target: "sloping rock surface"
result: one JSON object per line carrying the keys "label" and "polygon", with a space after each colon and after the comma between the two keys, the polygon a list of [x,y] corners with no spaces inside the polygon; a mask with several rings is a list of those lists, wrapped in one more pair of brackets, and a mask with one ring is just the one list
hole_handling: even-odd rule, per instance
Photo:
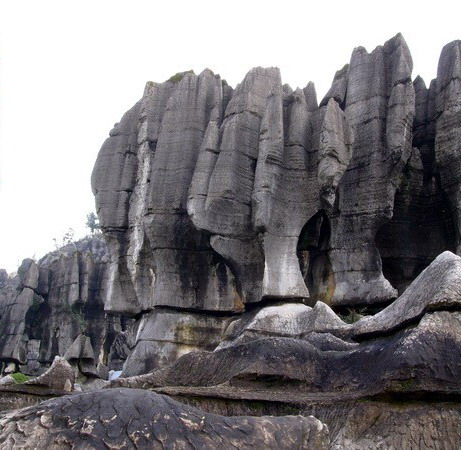
{"label": "sloping rock surface", "polygon": [[367,335],[380,335],[389,333],[419,319],[427,311],[449,309],[456,309],[461,310],[461,257],[447,251],[438,256],[430,266],[424,270],[402,295],[388,307],[373,316],[361,320],[353,326],[353,335],[356,339]]}
{"label": "sloping rock surface", "polygon": [[63,358],[56,356],[50,368],[46,372],[39,376],[25,382],[26,385],[34,385],[47,387],[53,389],[64,391],[72,391],[75,380],[75,374],[69,363]]}
{"label": "sloping rock surface", "polygon": [[160,386],[216,386],[228,382],[236,386],[252,386],[256,389],[269,388],[274,385],[294,388],[311,392],[353,392],[368,395],[391,392],[438,392],[455,393],[460,391],[461,370],[459,364],[461,356],[461,313],[444,311],[425,315],[417,327],[404,330],[390,336],[363,342],[358,346],[354,346],[332,349],[325,345],[326,334],[320,342],[308,340],[278,337],[264,338],[230,346],[214,352],[193,352],[185,355],[171,365],[150,374],[113,381],[111,386],[143,387]]}
{"label": "sloping rock surface", "polygon": [[213,352],[191,352],[178,359],[175,363],[144,376],[116,380],[112,385],[133,387],[162,386],[216,386],[224,383],[257,385],[270,380],[280,386],[284,385],[311,392],[354,392],[369,395],[406,392],[457,393],[461,390],[461,307],[461,257],[445,251],[427,268],[399,299],[376,315],[364,318],[353,324],[347,324],[340,320],[327,305],[319,303],[313,308],[300,304],[290,304],[266,307],[248,317],[244,315],[229,326],[225,341]]}

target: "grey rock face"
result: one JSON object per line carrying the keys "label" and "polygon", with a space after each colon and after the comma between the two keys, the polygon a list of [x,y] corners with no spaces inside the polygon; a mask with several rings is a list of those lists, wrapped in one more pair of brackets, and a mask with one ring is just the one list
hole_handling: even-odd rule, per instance
{"label": "grey rock face", "polygon": [[197,76],[188,73],[177,85],[170,82],[159,85],[148,82],[143,99],[117,124],[98,156],[92,180],[102,227],[105,232],[112,258],[107,309],[117,312],[136,314],[157,305],[178,306],[203,310],[230,310],[241,309],[241,301],[237,294],[234,278],[229,268],[210,246],[208,236],[194,227],[186,211],[187,194],[202,141],[209,122],[220,123],[226,86],[208,70]]}
{"label": "grey rock face", "polygon": [[[443,48],[436,80],[426,86],[420,77],[411,81],[412,59],[401,34],[369,53],[359,46],[353,53],[350,62],[337,72],[330,89],[318,105],[312,82],[302,89],[283,86],[278,68],[253,68],[234,90],[211,71],[179,74],[163,84],[148,83],[140,101],[114,127],[99,154],[91,180],[105,240],[54,253],[38,262],[25,261],[13,280],[0,270],[0,358],[9,363],[8,370],[38,372],[59,353],[91,381],[82,385],[85,390],[108,385],[109,390],[60,400],[36,409],[3,417],[5,446],[28,445],[27,434],[16,433],[13,422],[50,443],[81,443],[82,433],[95,445],[110,445],[122,433],[127,445],[144,446],[147,433],[165,447],[175,437],[179,445],[257,447],[309,446],[296,418],[271,419],[223,418],[184,408],[150,393],[115,391],[109,387],[153,388],[224,411],[278,409],[285,402],[304,414],[317,411],[332,430],[329,448],[439,447],[441,442],[454,449],[459,441],[461,360],[461,264],[460,249],[460,200],[459,147],[461,140],[461,45],[458,40]],[[318,449],[325,445],[324,437],[309,431]],[[98,380],[123,369],[122,377],[110,382]],[[109,403],[117,415],[106,418],[102,409]],[[160,412],[151,420],[144,412],[150,408]],[[75,416],[83,407],[88,415]]]}
{"label": "grey rock face", "polygon": [[208,69],[197,76],[189,72],[178,82],[148,83],[143,97],[112,130],[98,157],[92,177],[92,184],[104,234],[111,254],[110,283],[106,306],[111,311],[135,314],[160,306],[200,310],[241,312],[246,304],[257,302],[264,298],[312,298],[312,303],[319,299],[334,305],[349,305],[387,301],[397,296],[397,292],[382,275],[380,254],[374,243],[377,232],[392,216],[396,187],[411,150],[415,97],[411,80],[412,60],[403,38],[398,35],[369,54],[361,48],[355,50],[349,64],[336,74],[332,87],[318,107],[313,83],[295,91],[283,84],[277,68],[254,68],[234,91]]}
{"label": "grey rock face", "polygon": [[449,252],[444,252],[436,258],[434,262],[420,274],[404,293],[388,307],[373,316],[361,320],[353,325],[353,334],[356,339],[368,335],[382,335],[402,327],[418,319],[427,311],[450,309],[461,309],[461,257]]}
{"label": "grey rock face", "polygon": [[[345,323],[323,302],[317,302],[313,308],[299,303],[286,303],[275,306],[264,307],[255,313],[251,312],[243,315],[238,319],[232,322],[227,328],[222,341],[215,351],[234,345],[245,343],[267,337],[288,337],[300,339],[304,339],[312,333],[333,334],[344,335],[349,334],[349,326]],[[347,347],[347,344],[340,339],[338,340]],[[316,341],[323,339],[317,335]]]}
{"label": "grey rock face", "polygon": [[232,447],[244,449],[256,448],[281,449],[303,448],[308,449],[328,449],[328,427],[313,417],[291,416],[283,417],[226,417],[206,413],[155,393],[130,389],[113,389],[84,393],[48,401],[36,406],[0,415],[0,444],[4,449],[23,448],[36,448],[37,442],[43,448],[67,445],[97,448],[109,447],[136,448],[180,448],[223,449]]}
{"label": "grey rock face", "polygon": [[444,47],[440,57],[435,85],[435,158],[440,175],[440,181],[443,192],[447,195],[455,227],[455,242],[457,254],[461,251],[460,244],[460,201],[459,187],[460,183],[459,160],[459,153],[461,133],[461,41],[454,41]]}
{"label": "grey rock face", "polygon": [[123,367],[123,376],[130,376],[148,372],[157,368],[168,364],[174,361],[184,354],[195,350],[212,350],[218,345],[231,317],[209,316],[197,313],[173,311],[157,308],[155,310],[143,316],[138,326],[136,340]]}
{"label": "grey rock face", "polygon": [[417,77],[414,82],[416,101],[415,117],[413,127],[413,152],[401,177],[395,199],[394,218],[380,230],[377,236],[377,243],[383,257],[384,273],[401,293],[420,272],[444,249],[459,253],[457,248],[459,240],[457,186],[458,180],[457,164],[459,141],[459,116],[457,112],[461,99],[458,87],[460,77],[459,60],[459,40],[445,46],[440,57],[437,79],[433,80],[427,89],[422,79]]}
{"label": "grey rock face", "polygon": [[23,336],[25,329],[25,317],[27,312],[33,305],[35,300],[36,304],[40,304],[40,299],[37,298],[35,291],[38,287],[39,271],[35,262],[29,259],[25,259],[18,270],[17,286],[5,286],[2,290],[2,306],[3,312],[0,323],[0,358],[7,360],[13,360],[24,363],[26,362],[26,352],[23,340]]}
{"label": "grey rock face", "polygon": [[330,449],[338,450],[346,448],[356,450],[379,448],[398,449],[410,448],[427,449],[443,446],[444,449],[456,450],[459,445],[459,435],[457,431],[461,418],[461,411],[456,405],[448,404],[421,404],[417,402],[403,406],[399,404],[379,403],[374,401],[368,403],[360,402],[347,412],[342,422],[342,427],[337,427],[338,431],[331,440]]}
{"label": "grey rock face", "polygon": [[16,384],[16,382],[14,378],[10,375],[3,376],[5,377],[0,378],[0,385],[4,386],[8,385],[12,385]]}
{"label": "grey rock face", "polygon": [[411,81],[412,61],[409,51],[402,37],[398,35],[369,54],[362,48],[355,49],[347,72],[347,92],[345,102],[346,116],[354,134],[353,156],[338,189],[339,202],[337,211],[332,220],[331,259],[337,285],[332,298],[334,304],[371,303],[395,298],[398,294],[382,274],[380,257],[374,241],[378,229],[391,218],[397,181],[411,152],[411,131],[415,109],[414,89]]}
{"label": "grey rock face", "polygon": [[[99,360],[107,360],[111,344],[115,337],[122,329],[120,316],[106,316],[104,309],[105,293],[108,287],[108,261],[106,245],[101,237],[94,236],[72,244],[50,253],[39,261],[25,260],[19,269],[17,278],[11,279],[0,288],[0,301],[3,312],[0,321],[0,359],[4,361],[13,361],[21,371],[30,375],[39,375],[53,362],[55,355],[64,356],[67,352],[78,353],[80,348],[76,339],[85,340],[86,346],[91,348],[91,360],[95,370]],[[69,359],[74,361],[88,359],[87,355],[69,355]]]}
{"label": "grey rock face", "polygon": [[[148,82],[142,98],[116,125],[101,150],[93,172],[92,185],[103,230],[111,257],[105,310],[140,317],[148,313],[152,322],[157,307],[217,314],[242,313],[260,300],[302,300],[312,306],[320,300],[335,308],[383,305],[398,297],[429,263],[444,250],[457,250],[457,175],[452,157],[456,152],[457,89],[459,42],[447,45],[441,55],[438,75],[427,90],[421,78],[411,81],[412,59],[403,37],[399,34],[370,53],[360,47],[354,50],[349,63],[336,73],[330,90],[318,105],[313,84],[294,90],[282,83],[278,68],[253,68],[234,90],[208,69],[198,75],[187,73],[161,84]],[[142,370],[149,370],[179,351],[175,342],[167,352],[161,340],[139,338],[132,350],[132,374],[142,369],[143,359],[152,361]]]}
{"label": "grey rock face", "polygon": [[326,346],[326,339],[317,340],[278,337],[262,338],[244,343],[239,342],[214,352],[195,352],[186,354],[170,366],[144,376],[115,380],[112,386],[142,387],[163,386],[219,386],[224,383],[258,390],[272,387],[322,393],[351,393],[364,396],[393,393],[402,394],[441,392],[450,393],[459,392],[461,346],[459,340],[461,313],[441,311],[425,315],[417,327],[402,330],[390,336],[362,342],[358,345]]}
{"label": "grey rock face", "polygon": [[343,323],[328,306],[320,302],[313,308],[300,304],[289,304],[267,307],[231,323],[227,330],[223,343],[213,352],[195,352],[186,354],[171,365],[143,377],[115,381],[114,385],[135,387],[158,386],[214,386],[230,383],[235,386],[248,384],[264,389],[266,378],[276,383],[309,392],[349,392],[364,395],[399,393],[459,393],[461,376],[459,361],[461,357],[461,314],[458,310],[461,299],[461,257],[446,251],[434,261],[396,301],[376,315],[364,318],[353,324]]}

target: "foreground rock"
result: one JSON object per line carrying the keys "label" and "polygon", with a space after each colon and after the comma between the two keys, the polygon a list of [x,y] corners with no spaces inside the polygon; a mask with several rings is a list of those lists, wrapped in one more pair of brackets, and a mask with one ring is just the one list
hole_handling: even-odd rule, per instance
{"label": "foreground rock", "polygon": [[129,389],[112,389],[84,393],[45,402],[37,406],[0,415],[0,445],[3,449],[26,448],[58,448],[66,446],[88,448],[180,448],[223,449],[231,447],[245,449],[255,448],[282,449],[300,448],[318,450],[328,448],[328,428],[314,417],[291,416],[283,417],[225,417],[206,413],[155,393]]}
{"label": "foreground rock", "polygon": [[210,411],[222,413],[258,414],[255,402],[264,402],[263,410],[276,414],[284,414],[291,408],[302,414],[314,414],[329,426],[331,434],[330,448],[375,448],[381,444],[386,448],[435,448],[443,442],[444,448],[456,449],[460,438],[461,408],[459,397],[461,390],[461,257],[446,251],[424,270],[400,298],[376,315],[363,318],[352,324],[345,323],[325,304],[317,303],[314,308],[298,303],[288,303],[265,307],[245,314],[231,323],[220,346],[213,352],[190,352],[172,364],[149,374],[113,381],[110,385],[137,388],[152,388]]}

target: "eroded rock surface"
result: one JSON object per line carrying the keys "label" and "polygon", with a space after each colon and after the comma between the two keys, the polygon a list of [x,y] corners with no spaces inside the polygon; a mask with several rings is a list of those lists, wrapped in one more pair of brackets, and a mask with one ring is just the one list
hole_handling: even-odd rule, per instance
{"label": "eroded rock surface", "polygon": [[112,342],[117,334],[123,330],[120,316],[105,314],[104,301],[109,284],[107,276],[108,260],[106,244],[100,236],[95,236],[68,245],[47,255],[39,261],[25,260],[19,269],[17,277],[9,279],[0,288],[0,302],[3,312],[0,321],[0,360],[16,363],[16,368],[30,375],[38,375],[51,365],[55,356],[63,356],[69,351],[76,353],[77,340],[85,339],[87,348],[91,347],[92,355],[68,355],[69,359],[88,358],[96,369],[99,360],[106,361]]}
{"label": "eroded rock surface", "polygon": [[336,74],[331,90],[318,107],[313,83],[295,91],[283,84],[277,68],[254,68],[234,90],[208,69],[198,75],[187,72],[179,82],[148,83],[143,97],[116,125],[101,150],[93,172],[92,185],[102,226],[111,254],[110,287],[107,307],[114,311],[134,314],[158,306],[203,310],[239,312],[248,304],[267,298],[312,298],[313,304],[318,298],[334,305],[383,302],[396,297],[398,293],[382,275],[380,256],[374,242],[377,231],[392,215],[395,193],[400,175],[411,152],[412,126],[415,109],[415,94],[411,80],[412,60],[402,36],[398,35],[369,54],[362,48],[355,49],[349,64]]}
{"label": "eroded rock surface", "polygon": [[416,321],[427,311],[456,309],[461,310],[461,257],[447,251],[438,256],[430,266],[424,270],[402,295],[389,306],[373,316],[358,321],[353,328],[353,334],[356,339],[368,335],[383,335],[405,326]]}
{"label": "eroded rock surface", "polygon": [[62,357],[56,356],[50,368],[46,372],[39,376],[25,382],[26,385],[31,385],[42,386],[53,389],[64,391],[72,391],[75,380],[75,374],[70,364]]}
{"label": "eroded rock surface", "polygon": [[386,393],[439,392],[454,393],[459,392],[461,371],[459,364],[461,353],[460,333],[461,329],[461,312],[440,311],[425,315],[417,327],[405,329],[389,336],[362,342],[357,346],[346,340],[341,348],[337,343],[332,349],[331,334],[324,332],[319,340],[281,337],[267,337],[239,342],[214,352],[193,352],[185,355],[171,365],[147,375],[113,381],[112,386],[142,387],[157,386],[215,386],[230,382],[234,386],[251,386],[256,389],[269,389],[274,386],[303,390],[307,392],[342,393],[348,392],[369,395]]}
{"label": "eroded rock surface", "polygon": [[48,401],[36,406],[0,415],[0,444],[3,449],[26,448],[36,448],[38,442],[41,448],[54,448],[63,446],[101,448],[143,448],[226,449],[231,447],[245,449],[255,448],[282,449],[302,448],[319,450],[328,448],[328,427],[313,417],[294,416],[280,417],[226,417],[206,413],[155,393],[130,389],[113,389],[84,393]]}
{"label": "eroded rock surface", "polygon": [[174,361],[184,354],[196,350],[214,350],[220,342],[231,317],[227,316],[212,316],[190,312],[175,311],[159,308],[143,316],[138,326],[135,341],[123,368],[123,376],[128,376],[146,373],[170,363]]}
{"label": "eroded rock surface", "polygon": [[[251,316],[255,304],[261,301],[301,301],[313,307],[318,300],[336,308],[382,307],[401,295],[416,277],[444,250],[456,251],[459,239],[456,160],[459,104],[459,40],[449,44],[442,50],[437,77],[427,88],[419,76],[412,82],[412,57],[400,33],[370,53],[360,46],[353,51],[350,62],[335,74],[331,88],[318,105],[313,83],[309,82],[303,90],[283,85],[278,68],[254,68],[234,90],[208,69],[197,75],[185,72],[164,83],[148,83],[140,101],[115,126],[101,150],[93,172],[92,185],[104,235],[111,255],[106,310],[136,316],[138,322],[148,313],[150,323],[156,322],[156,307],[185,310],[195,328],[192,312],[227,315],[244,313],[241,323]],[[165,343],[138,334],[132,352],[137,363],[123,373],[135,374],[161,365],[183,353],[183,342],[174,338],[167,356]],[[182,318],[170,316],[168,328],[181,327]],[[199,348],[208,349],[220,340],[217,334]],[[152,360],[143,369],[142,357]]]}
{"label": "eroded rock surface", "polygon": [[277,411],[281,415],[290,407],[303,414],[314,414],[327,424],[330,430],[330,448],[375,448],[380,445],[391,448],[434,448],[441,444],[455,450],[459,441],[461,374],[461,327],[460,257],[446,251],[436,259],[396,301],[379,313],[350,324],[344,322],[326,305],[320,302],[313,308],[297,303],[268,306],[243,315],[231,323],[220,346],[213,352],[197,351],[186,354],[173,363],[149,374],[115,380],[108,386],[155,389],[210,411],[231,413],[235,411],[257,413],[256,402],[264,402],[263,410]]}
{"label": "eroded rock surface", "polygon": [[[0,270],[0,358],[11,372],[39,373],[59,354],[71,364],[75,375],[89,377],[84,389],[101,387],[112,369],[123,376],[110,384],[107,392],[64,398],[35,409],[3,416],[5,446],[29,445],[28,434],[38,433],[49,445],[89,441],[103,445],[143,446],[146,442],[167,446],[175,435],[184,446],[258,448],[310,445],[311,439],[322,449],[325,428],[300,418],[260,419],[212,417],[146,392],[117,390],[113,387],[154,388],[223,414],[270,411],[317,416],[330,427],[329,448],[438,448],[455,448],[460,440],[461,281],[460,234],[461,41],[452,42],[443,48],[436,78],[427,85],[418,77],[412,82],[412,59],[401,34],[370,52],[356,47],[349,63],[335,74],[331,88],[318,104],[313,83],[300,90],[283,84],[278,68],[253,68],[234,89],[211,71],[181,73],[164,83],[147,83],[143,96],[114,127],[99,154],[91,180],[105,243],[100,238],[52,253],[37,263],[27,259],[13,279]],[[28,385],[1,388],[8,409],[21,396],[21,406],[37,400]],[[88,408],[88,416],[76,417],[78,408]],[[146,415],[149,408],[160,411],[156,417]],[[109,418],[102,407],[113,405]],[[127,413],[137,420],[128,424]]]}

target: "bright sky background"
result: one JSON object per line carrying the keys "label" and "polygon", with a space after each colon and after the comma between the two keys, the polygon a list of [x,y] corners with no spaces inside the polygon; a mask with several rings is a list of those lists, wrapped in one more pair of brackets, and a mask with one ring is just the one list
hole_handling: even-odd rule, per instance
{"label": "bright sky background", "polygon": [[141,1],[0,0],[0,267],[13,272],[24,257],[42,256],[54,248],[53,238],[60,240],[71,226],[78,238],[85,235],[86,214],[95,208],[90,186],[90,176],[98,151],[112,126],[141,97],[146,81],[164,81],[177,72],[192,69],[197,73],[208,67],[235,86],[253,66],[279,66],[284,81],[294,87],[304,87],[310,79],[316,84],[319,101],[327,91],[335,72],[347,62],[354,47],[361,45],[370,51],[399,32],[403,33],[413,55],[414,75],[421,74],[427,83],[435,76],[438,59],[443,45],[455,39],[461,39],[461,1],[416,2],[387,0],[377,1],[311,1],[207,0]]}

